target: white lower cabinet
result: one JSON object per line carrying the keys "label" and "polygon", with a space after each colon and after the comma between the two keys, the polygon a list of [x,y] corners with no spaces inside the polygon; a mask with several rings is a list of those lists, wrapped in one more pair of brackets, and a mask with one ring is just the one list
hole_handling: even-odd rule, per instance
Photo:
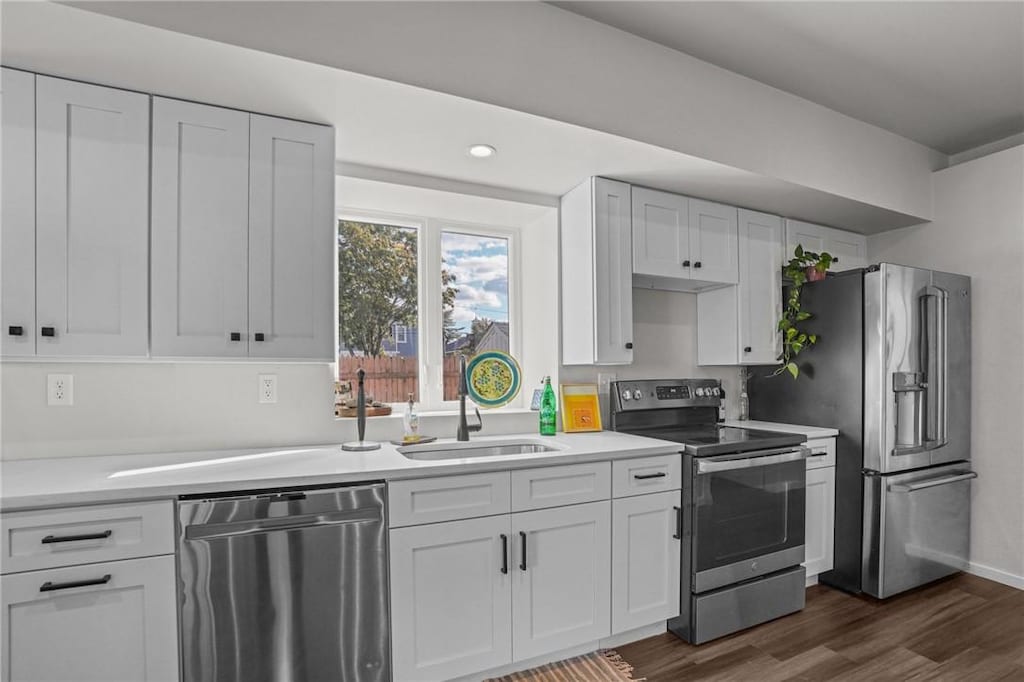
{"label": "white lower cabinet", "polygon": [[612,599],[611,607],[612,633],[616,634],[677,616],[680,608],[680,556],[679,517],[680,491],[674,491],[616,499],[612,503]]}
{"label": "white lower cabinet", "polygon": [[807,469],[805,539],[805,561],[806,572],[809,577],[833,569],[834,543],[835,495],[835,467],[830,466]]}
{"label": "white lower cabinet", "polygon": [[74,680],[78,682],[148,681],[178,681],[178,662],[175,590],[175,561],[173,556],[160,556],[3,575],[1,579],[3,613],[2,682]]}
{"label": "white lower cabinet", "polygon": [[608,598],[610,587],[610,502],[605,501],[512,514],[512,527],[515,544],[513,575],[513,649],[515,660],[523,660],[608,636],[610,632],[610,614]]}
{"label": "white lower cabinet", "polygon": [[512,570],[510,516],[496,516],[395,529],[390,532],[391,604],[393,666],[396,680],[423,682],[449,679],[512,662],[511,575]]}

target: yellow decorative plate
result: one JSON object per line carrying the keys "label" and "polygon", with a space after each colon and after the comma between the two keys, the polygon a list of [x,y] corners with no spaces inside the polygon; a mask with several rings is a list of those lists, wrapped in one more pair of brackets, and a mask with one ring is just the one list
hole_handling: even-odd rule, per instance
{"label": "yellow decorative plate", "polygon": [[498,351],[486,351],[473,357],[468,363],[466,372],[469,397],[479,406],[485,408],[493,408],[505,405],[517,396],[521,386],[521,374],[518,362],[508,354]]}

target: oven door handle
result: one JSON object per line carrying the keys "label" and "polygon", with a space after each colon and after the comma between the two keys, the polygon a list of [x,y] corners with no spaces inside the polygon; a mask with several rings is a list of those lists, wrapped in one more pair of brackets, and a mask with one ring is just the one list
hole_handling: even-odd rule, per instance
{"label": "oven door handle", "polygon": [[698,459],[696,463],[697,474],[703,474],[767,466],[808,459],[812,455],[809,448],[802,447],[797,449],[781,451],[777,454],[764,454],[756,456],[737,458],[733,457],[727,458],[708,458]]}

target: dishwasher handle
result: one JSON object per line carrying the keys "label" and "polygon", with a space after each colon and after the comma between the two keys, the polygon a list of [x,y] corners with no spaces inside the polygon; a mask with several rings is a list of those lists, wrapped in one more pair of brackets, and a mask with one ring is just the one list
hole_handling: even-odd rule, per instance
{"label": "dishwasher handle", "polygon": [[382,510],[378,506],[351,510],[303,515],[296,515],[265,519],[218,523],[195,524],[186,526],[184,533],[184,540],[204,540],[243,536],[278,531],[286,531],[337,525],[367,523],[378,523],[382,521]]}

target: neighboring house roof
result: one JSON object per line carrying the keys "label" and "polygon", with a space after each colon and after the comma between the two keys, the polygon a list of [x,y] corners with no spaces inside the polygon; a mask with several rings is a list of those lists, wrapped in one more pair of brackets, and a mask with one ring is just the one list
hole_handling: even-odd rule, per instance
{"label": "neighboring house roof", "polygon": [[480,338],[476,345],[476,349],[477,353],[489,350],[499,350],[507,352],[510,348],[509,339],[509,326],[508,322],[492,322],[488,327]]}
{"label": "neighboring house roof", "polygon": [[471,339],[470,335],[466,334],[450,341],[445,344],[445,353],[452,353],[466,348],[471,345]]}

